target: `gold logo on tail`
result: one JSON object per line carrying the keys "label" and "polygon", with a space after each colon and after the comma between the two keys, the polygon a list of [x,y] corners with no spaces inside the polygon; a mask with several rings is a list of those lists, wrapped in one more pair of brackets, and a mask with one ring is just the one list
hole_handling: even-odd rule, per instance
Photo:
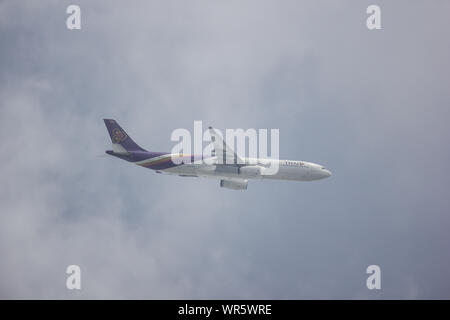
{"label": "gold logo on tail", "polygon": [[128,137],[126,133],[123,131],[117,128],[114,128],[112,131],[112,136],[113,142],[118,143],[122,142],[123,141]]}

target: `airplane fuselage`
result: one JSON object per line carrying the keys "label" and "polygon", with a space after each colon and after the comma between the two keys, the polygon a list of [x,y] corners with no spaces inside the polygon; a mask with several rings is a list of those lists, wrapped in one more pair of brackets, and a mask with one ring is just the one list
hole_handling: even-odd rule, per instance
{"label": "airplane fuselage", "polygon": [[[321,165],[309,162],[293,160],[286,160],[247,158],[243,158],[245,163],[233,165],[224,164],[220,164],[214,156],[206,159],[191,155],[182,155],[166,153],[140,152],[133,152],[125,154],[117,154],[108,150],[109,154],[114,155],[134,163],[137,165],[152,169],[160,173],[176,175],[187,177],[203,177],[219,179],[223,178],[250,179],[266,179],[281,180],[304,181],[310,181],[323,179],[331,176],[331,172]],[[178,162],[174,160],[181,158]]]}

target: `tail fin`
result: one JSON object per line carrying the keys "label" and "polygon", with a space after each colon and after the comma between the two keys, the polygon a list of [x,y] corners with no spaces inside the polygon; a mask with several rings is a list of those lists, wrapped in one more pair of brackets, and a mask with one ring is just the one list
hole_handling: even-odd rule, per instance
{"label": "tail fin", "polygon": [[113,151],[116,153],[126,153],[132,151],[147,151],[142,148],[133,141],[127,134],[119,125],[115,120],[111,119],[103,119],[110,135],[113,147]]}

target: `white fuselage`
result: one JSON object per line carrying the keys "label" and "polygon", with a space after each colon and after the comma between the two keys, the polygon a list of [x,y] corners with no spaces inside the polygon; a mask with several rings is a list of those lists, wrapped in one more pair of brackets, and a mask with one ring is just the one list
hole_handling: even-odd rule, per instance
{"label": "white fuselage", "polygon": [[163,173],[185,176],[193,176],[220,179],[269,179],[282,180],[305,181],[310,181],[323,179],[331,176],[331,172],[322,166],[314,163],[301,161],[287,160],[244,158],[245,164],[240,165],[239,167],[220,164],[213,158],[209,164],[201,160],[162,170],[158,170]]}

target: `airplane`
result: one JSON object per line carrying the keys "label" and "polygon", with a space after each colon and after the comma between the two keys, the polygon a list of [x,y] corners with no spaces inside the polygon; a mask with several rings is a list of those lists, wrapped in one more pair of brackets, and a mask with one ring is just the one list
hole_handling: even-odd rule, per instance
{"label": "airplane", "polygon": [[[183,177],[206,177],[220,180],[220,187],[235,190],[246,190],[250,179],[264,180],[268,179],[277,180],[308,181],[319,180],[329,177],[333,174],[323,166],[318,164],[302,161],[239,157],[223,140],[213,127],[208,127],[214,149],[208,159],[210,161],[203,161],[204,158],[188,154],[175,154],[164,152],[154,152],[145,150],[135,143],[131,137],[123,130],[114,119],[103,119],[108,131],[112,142],[112,150],[105,150],[107,154],[153,170],[159,173],[177,175]],[[173,162],[178,156],[189,161],[182,163]],[[225,160],[233,157],[234,161],[219,161],[217,155],[222,155]],[[269,174],[270,165],[277,165],[277,171]]]}

